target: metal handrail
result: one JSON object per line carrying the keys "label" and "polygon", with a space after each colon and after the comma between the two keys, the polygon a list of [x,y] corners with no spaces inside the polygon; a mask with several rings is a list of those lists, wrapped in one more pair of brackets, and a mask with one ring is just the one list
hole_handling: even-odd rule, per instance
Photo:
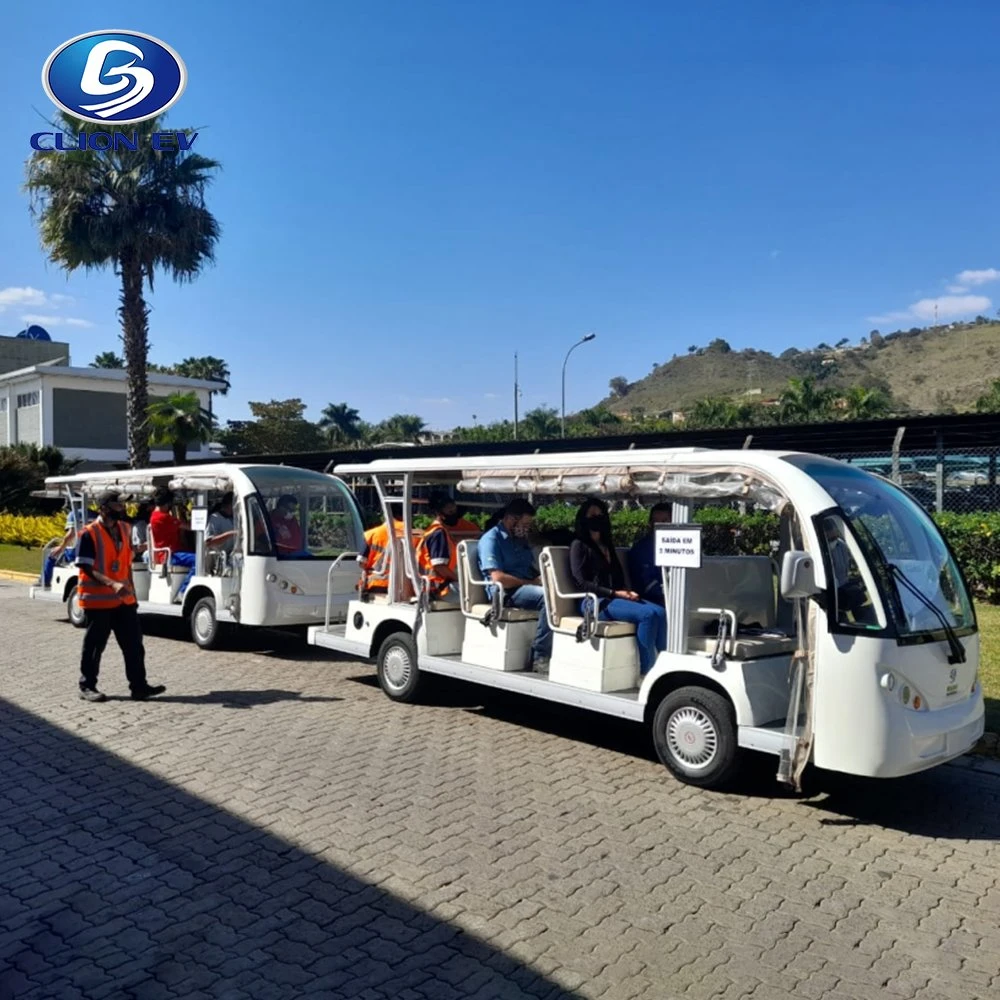
{"label": "metal handrail", "polygon": [[334,571],[344,559],[351,558],[356,560],[361,557],[359,553],[351,551],[347,551],[340,554],[331,564],[328,570],[326,588],[324,631],[328,632],[330,628],[330,622],[332,599],[332,576]]}
{"label": "metal handrail", "polygon": [[[735,655],[735,644],[738,627],[738,620],[736,614],[731,609],[721,608],[697,608],[694,613],[701,614],[711,614],[719,617],[720,625],[716,647],[712,655],[711,661],[713,668],[717,669],[721,667],[723,658],[722,654],[728,640],[728,651],[731,658]],[[731,631],[727,637],[725,626],[727,622],[731,625]]]}
{"label": "metal handrail", "polygon": [[[592,637],[596,632],[596,625],[599,606],[599,599],[595,592],[584,592],[578,593],[574,592],[564,593],[560,589],[551,553],[547,549],[542,551],[539,561],[547,564],[550,573],[541,572],[541,577],[543,592],[547,594],[548,589],[546,585],[547,578],[550,574],[556,597],[565,600],[581,600],[590,599],[593,605],[593,615],[588,630],[588,637]],[[563,632],[568,630],[553,625],[553,630]],[[583,612],[585,620],[589,617]],[[555,616],[551,614],[550,623]],[[550,601],[546,600],[547,607]]]}

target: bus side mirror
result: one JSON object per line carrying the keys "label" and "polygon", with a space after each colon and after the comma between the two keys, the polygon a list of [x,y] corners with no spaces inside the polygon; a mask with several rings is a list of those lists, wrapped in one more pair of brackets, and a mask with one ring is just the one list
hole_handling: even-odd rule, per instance
{"label": "bus side mirror", "polygon": [[801,551],[787,551],[783,558],[781,570],[780,589],[782,597],[788,600],[806,599],[813,597],[821,591],[816,583],[815,576],[814,560],[808,553]]}

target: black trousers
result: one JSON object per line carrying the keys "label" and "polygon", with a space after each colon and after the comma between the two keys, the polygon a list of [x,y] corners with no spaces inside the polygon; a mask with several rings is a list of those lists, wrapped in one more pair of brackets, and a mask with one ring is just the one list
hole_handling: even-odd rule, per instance
{"label": "black trousers", "polygon": [[96,688],[99,674],[101,658],[112,632],[124,656],[126,676],[131,690],[140,690],[146,687],[145,653],[136,604],[119,606],[109,610],[89,610],[85,612],[86,629],[82,650],[80,688]]}

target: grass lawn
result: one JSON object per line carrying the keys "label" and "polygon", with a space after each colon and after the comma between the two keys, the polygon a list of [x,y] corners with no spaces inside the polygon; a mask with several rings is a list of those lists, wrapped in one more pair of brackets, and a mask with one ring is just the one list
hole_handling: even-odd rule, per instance
{"label": "grass lawn", "polygon": [[976,608],[981,635],[980,676],[986,702],[986,732],[1000,732],[1000,606],[981,604],[977,604]]}
{"label": "grass lawn", "polygon": [[0,544],[0,570],[4,570],[25,573],[38,574],[40,570],[41,558],[41,548],[30,549],[20,546],[5,544]]}

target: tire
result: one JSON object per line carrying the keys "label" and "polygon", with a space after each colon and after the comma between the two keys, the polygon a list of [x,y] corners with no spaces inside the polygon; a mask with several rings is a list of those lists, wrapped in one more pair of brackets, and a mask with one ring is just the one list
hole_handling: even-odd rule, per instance
{"label": "tire", "polygon": [[674,776],[685,783],[705,788],[716,788],[727,784],[736,774],[740,762],[734,711],[729,701],[714,691],[698,686],[686,686],[671,692],[657,705],[652,724],[652,738],[659,759]]}
{"label": "tire", "polygon": [[377,674],[379,683],[384,693],[393,701],[411,703],[417,701],[422,685],[423,677],[417,664],[417,649],[412,635],[405,632],[398,632],[387,637],[382,643],[377,656]]}
{"label": "tire", "polygon": [[214,598],[210,596],[205,596],[196,601],[189,616],[189,624],[193,641],[200,649],[211,649],[217,646],[221,629],[216,613],[216,606]]}
{"label": "tire", "polygon": [[86,625],[86,616],[84,611],[79,602],[78,595],[78,587],[74,584],[68,592],[66,601],[68,618],[72,625],[77,628],[84,628]]}

